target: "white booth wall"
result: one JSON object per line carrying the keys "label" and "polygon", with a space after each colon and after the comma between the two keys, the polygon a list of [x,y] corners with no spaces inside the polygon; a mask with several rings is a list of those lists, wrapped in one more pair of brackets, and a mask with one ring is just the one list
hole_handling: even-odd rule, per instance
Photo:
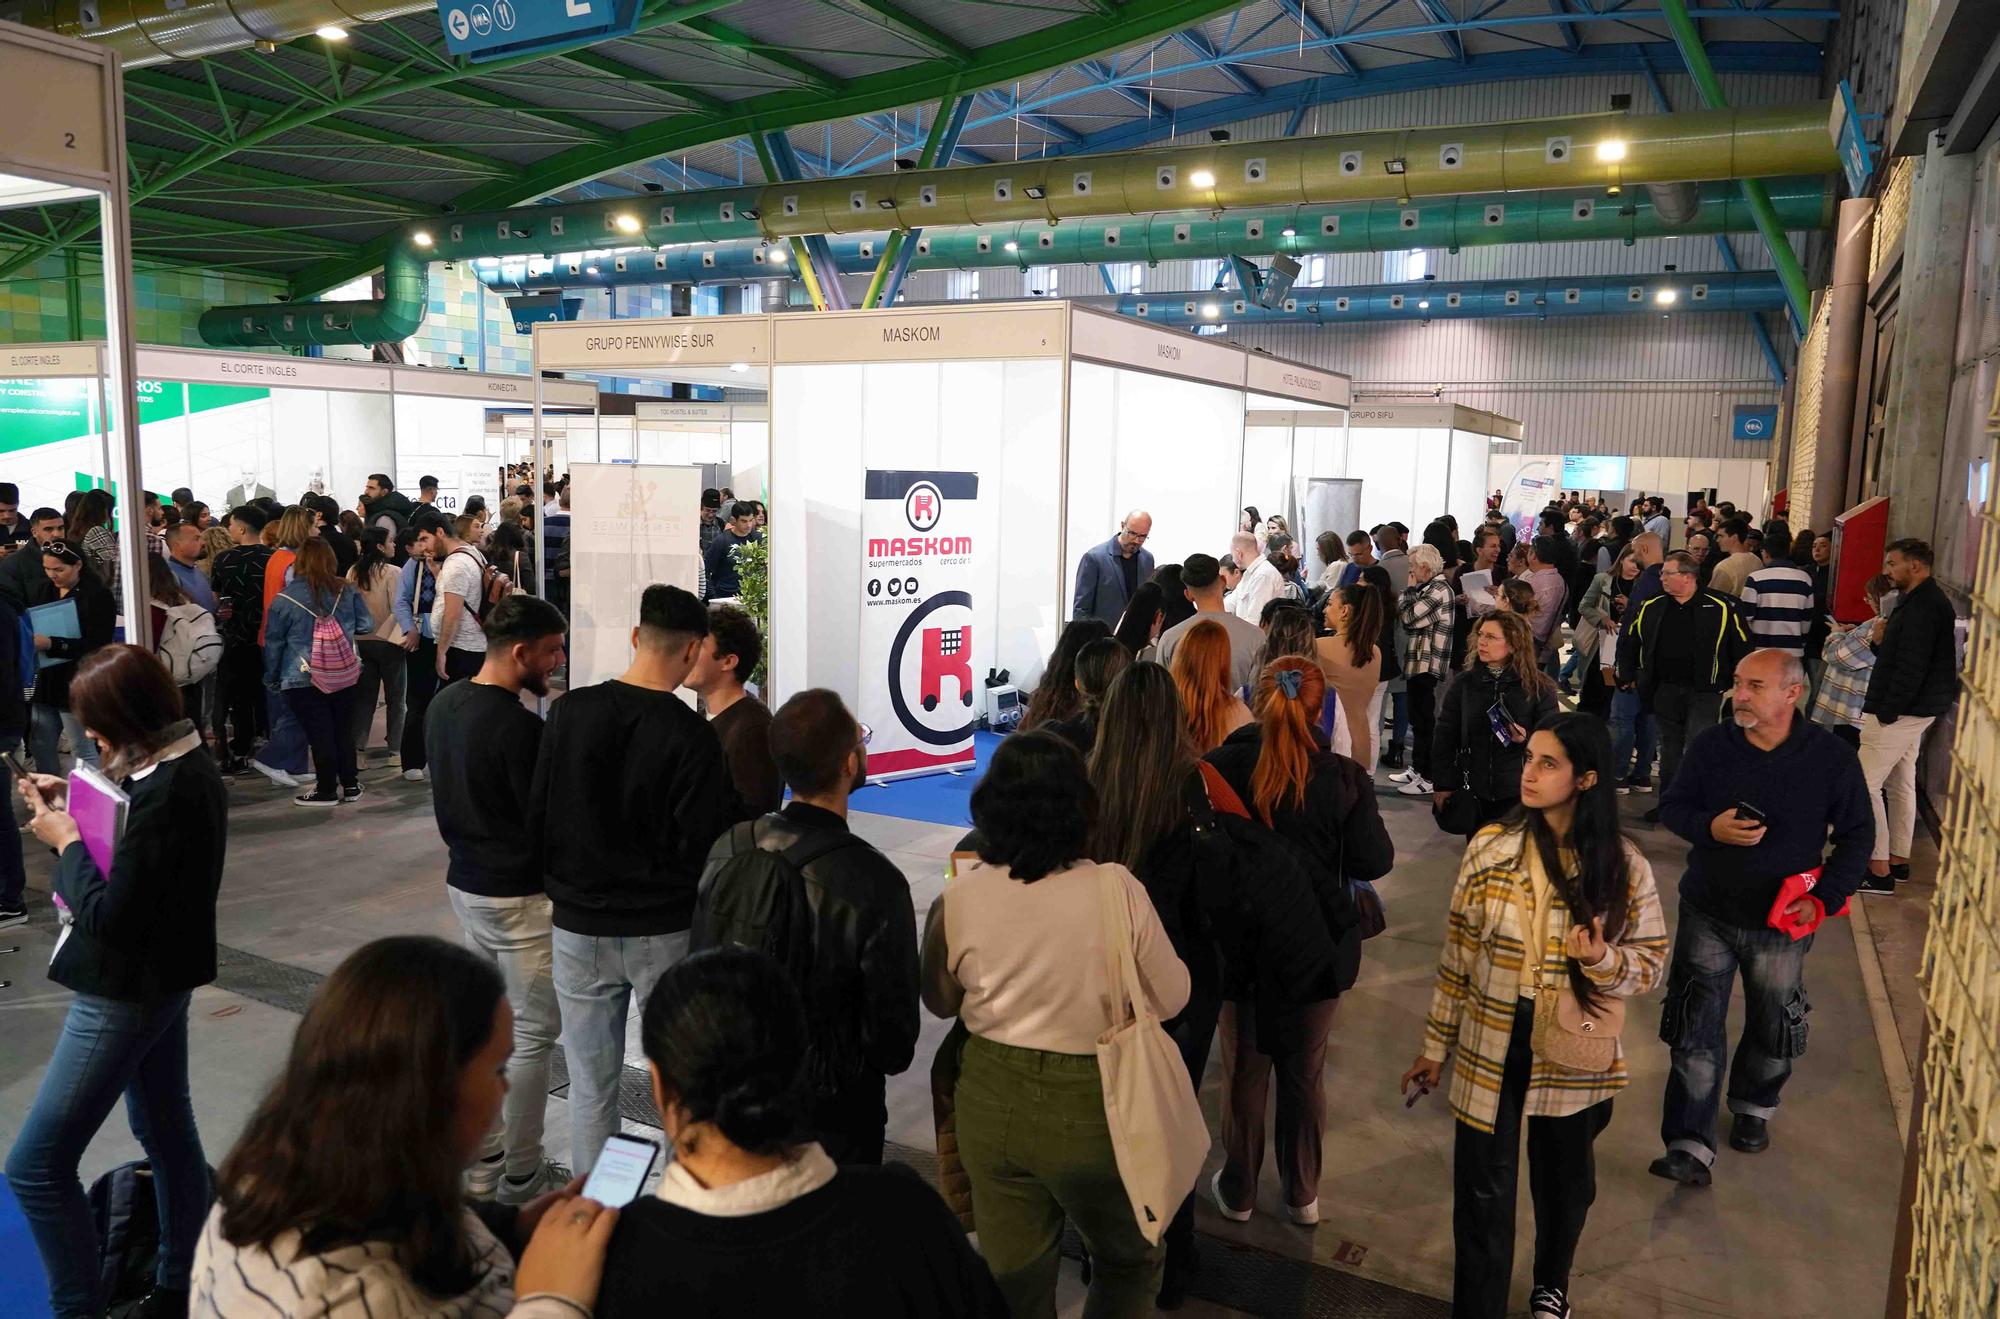
{"label": "white booth wall", "polygon": [[1244,395],[1240,389],[1077,360],[1071,368],[1067,563],[1063,567],[1064,604],[1073,599],[1078,562],[1085,551],[1112,538],[1126,513],[1140,509],[1152,514],[1152,533],[1146,545],[1157,565],[1180,561],[1194,553],[1224,553],[1238,522],[1237,494],[1244,463]]}
{"label": "white booth wall", "polygon": [[1462,430],[1431,427],[1356,427],[1350,432],[1345,476],[1362,480],[1361,506],[1363,529],[1394,521],[1410,527],[1413,541],[1434,517],[1447,512],[1457,519],[1462,535],[1468,537],[1484,518],[1490,437]]}
{"label": "white booth wall", "polygon": [[[1294,536],[1303,539],[1301,503],[1306,485],[1313,480],[1346,477],[1349,443],[1344,414],[1334,409],[1308,409],[1283,401],[1254,396],[1248,400],[1243,447],[1243,466],[1238,508],[1255,508],[1266,521],[1273,513],[1288,516]],[[1309,566],[1314,563],[1310,546],[1302,546]],[[1294,419],[1280,423],[1280,414]]]}
{"label": "white booth wall", "polygon": [[979,473],[981,515],[974,534],[983,544],[973,596],[976,679],[990,666],[1034,673],[1061,624],[1052,589],[1059,578],[1060,483],[1050,478],[1061,469],[1061,361],[1047,360],[776,365],[772,372],[770,462],[787,476],[786,533],[772,538],[772,591],[805,595],[805,626],[787,628],[773,660],[773,690],[782,696],[816,684],[851,693],[860,689],[856,621],[862,613],[862,486],[867,469],[965,471]]}
{"label": "white booth wall", "polygon": [[770,422],[735,420],[730,425],[729,469],[730,473],[729,488],[740,497],[768,503],[768,472],[770,456]]}

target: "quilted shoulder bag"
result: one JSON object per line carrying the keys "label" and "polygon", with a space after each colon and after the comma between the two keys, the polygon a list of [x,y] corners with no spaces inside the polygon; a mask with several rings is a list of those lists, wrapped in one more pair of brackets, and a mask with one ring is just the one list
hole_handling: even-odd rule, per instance
{"label": "quilted shoulder bag", "polygon": [[1609,1071],[1616,1060],[1618,1041],[1625,1019],[1625,1000],[1618,996],[1602,995],[1601,1006],[1594,1009],[1578,998],[1562,963],[1553,968],[1547,963],[1545,946],[1538,972],[1530,1050],[1534,1056],[1566,1070],[1582,1073],[1603,1073]]}

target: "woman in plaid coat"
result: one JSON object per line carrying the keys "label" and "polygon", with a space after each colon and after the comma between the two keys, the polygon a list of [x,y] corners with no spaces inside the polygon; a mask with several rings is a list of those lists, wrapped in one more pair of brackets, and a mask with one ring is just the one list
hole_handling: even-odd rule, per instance
{"label": "woman in plaid coat", "polygon": [[1521,1128],[1525,1117],[1537,1239],[1530,1310],[1533,1319],[1568,1319],[1569,1272],[1595,1190],[1593,1142],[1611,1118],[1611,1099],[1628,1081],[1622,1044],[1605,1072],[1575,1072],[1539,1055],[1533,1047],[1536,996],[1568,990],[1591,1010],[1651,990],[1661,981],[1669,942],[1650,866],[1619,830],[1608,734],[1601,720],[1565,713],[1532,734],[1522,775],[1520,811],[1484,829],[1471,840],[1456,881],[1422,1052],[1402,1081],[1426,1091],[1439,1087],[1447,1061],[1457,1055],[1449,1102],[1457,1119],[1454,1158],[1454,1319],[1501,1319],[1508,1311]]}

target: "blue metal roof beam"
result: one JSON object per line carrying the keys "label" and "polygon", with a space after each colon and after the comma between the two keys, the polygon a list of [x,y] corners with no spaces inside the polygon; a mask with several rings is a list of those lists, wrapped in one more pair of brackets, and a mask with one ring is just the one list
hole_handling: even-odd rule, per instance
{"label": "blue metal roof beam", "polygon": [[[1279,0],[1280,7],[1299,25],[1306,38],[1315,41],[1325,41],[1331,35],[1327,29],[1305,9],[1300,0]],[[1330,45],[1322,47],[1322,53],[1340,71],[1351,76],[1360,77],[1362,72],[1339,47]]]}
{"label": "blue metal roof beam", "polygon": [[1443,0],[1417,0],[1418,7],[1436,23],[1451,26],[1437,33],[1450,59],[1461,64],[1467,61],[1468,56],[1457,27],[1459,21],[1449,10]]}
{"label": "blue metal roof beam", "polygon": [[[1563,21],[1560,28],[1566,49],[1574,54],[1581,49],[1581,39],[1574,25]],[[1570,0],[1548,0],[1551,13],[1560,16],[1567,16],[1570,12]],[[1586,7],[1589,0],[1582,0]]]}
{"label": "blue metal roof beam", "polygon": [[1116,82],[1118,75],[1110,65],[1101,61],[1088,61],[1077,66],[1079,70],[1102,84],[1102,89],[1117,95],[1150,118],[1160,114],[1160,109],[1149,95],[1127,84]]}
{"label": "blue metal roof beam", "polygon": [[1263,85],[1228,61],[1199,29],[1187,29],[1175,34],[1175,39],[1198,58],[1207,61],[1224,77],[1244,93],[1259,94],[1264,90]]}

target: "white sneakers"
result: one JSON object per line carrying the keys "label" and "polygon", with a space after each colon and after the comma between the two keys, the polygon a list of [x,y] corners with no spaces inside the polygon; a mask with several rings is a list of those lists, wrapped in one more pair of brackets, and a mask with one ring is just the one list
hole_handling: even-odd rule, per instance
{"label": "white sneakers", "polygon": [[1318,1201],[1317,1198],[1303,1206],[1287,1206],[1287,1215],[1294,1224],[1304,1226],[1315,1226],[1320,1220]]}
{"label": "white sneakers", "polygon": [[1400,795],[1415,797],[1423,797],[1432,795],[1435,790],[1431,783],[1420,775],[1412,773],[1410,778],[1401,785],[1397,790]]}
{"label": "white sneakers", "polygon": [[1213,1199],[1220,1214],[1229,1221],[1240,1223],[1249,1221],[1252,1216],[1252,1209],[1237,1210],[1228,1204],[1221,1190],[1222,1171],[1218,1170],[1211,1179],[1211,1190]]}
{"label": "white sneakers", "polygon": [[304,780],[296,776],[268,765],[253,757],[247,762],[249,767],[278,786],[292,788],[303,786]]}
{"label": "white sneakers", "polygon": [[418,768],[412,768],[403,770],[401,776],[405,781],[422,782],[427,780],[427,770]]}
{"label": "white sneakers", "polygon": [[1389,775],[1389,782],[1400,785],[1410,783],[1416,776],[1415,771],[1412,767]]}

